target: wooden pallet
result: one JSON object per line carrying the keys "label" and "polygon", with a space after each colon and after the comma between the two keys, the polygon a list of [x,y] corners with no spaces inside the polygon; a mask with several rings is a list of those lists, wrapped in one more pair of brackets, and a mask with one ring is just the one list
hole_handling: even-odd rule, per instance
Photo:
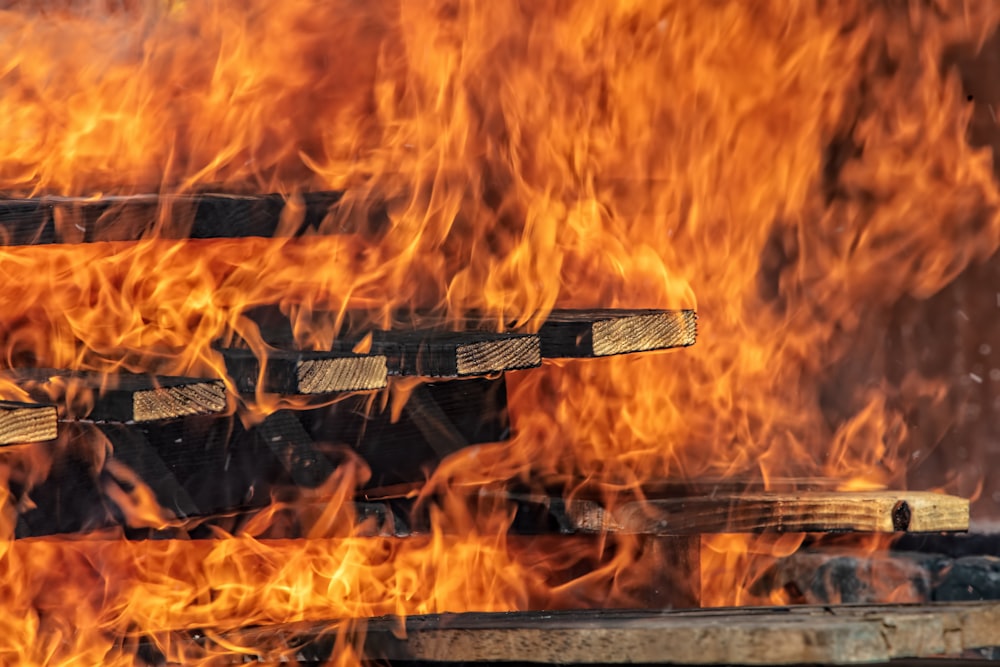
{"label": "wooden pallet", "polygon": [[0,445],[21,443],[40,442],[55,439],[57,431],[57,411],[55,406],[46,404],[36,404],[13,401],[0,401]]}

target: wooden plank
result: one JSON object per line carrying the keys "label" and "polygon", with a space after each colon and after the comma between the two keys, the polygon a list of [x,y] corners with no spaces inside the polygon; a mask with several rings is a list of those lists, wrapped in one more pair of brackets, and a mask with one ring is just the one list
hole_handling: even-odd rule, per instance
{"label": "wooden plank", "polygon": [[[442,378],[475,376],[537,367],[541,364],[540,341],[537,335],[529,334],[474,332],[420,331],[373,331],[370,353],[387,357],[389,374],[394,375]],[[345,353],[354,349],[359,341],[348,339],[334,342],[334,349]]]}
{"label": "wooden plank", "polygon": [[874,492],[825,492],[722,494],[712,497],[673,498],[623,502],[607,509],[598,501],[582,500],[567,503],[566,511],[575,529],[586,532],[621,532],[653,535],[761,532],[821,532],[854,531],[877,533],[963,531],[969,528],[969,500],[937,493],[906,491],[878,491]]}
{"label": "wooden plank", "polygon": [[189,415],[220,413],[226,409],[227,403],[224,383],[219,380],[127,374],[102,374],[91,372],[50,369],[16,369],[2,372],[2,377],[16,384],[37,401],[56,403],[61,419],[84,419],[114,422],[143,422],[168,419]]}
{"label": "wooden plank", "polygon": [[298,487],[311,488],[319,486],[332,474],[334,468],[328,459],[314,447],[314,443],[303,427],[299,418],[292,410],[280,410],[269,415],[254,428],[254,433],[274,454]]}
{"label": "wooden plank", "polygon": [[[388,372],[386,357],[382,355],[360,355],[338,352],[315,352],[275,350],[269,352],[264,365],[263,382],[263,392],[287,395],[311,395],[340,392],[380,389],[386,386]],[[221,352],[225,360],[227,372],[241,393],[254,394],[261,380],[261,364],[251,350],[238,348],[222,348]]]}
{"label": "wooden plank", "polygon": [[177,195],[157,195],[111,196],[98,198],[48,197],[24,199],[0,199],[0,245],[21,245],[122,240],[136,240],[154,231],[162,238],[198,238],[297,236],[308,232],[339,233],[355,232],[376,233],[383,227],[384,215],[379,207],[374,207],[364,222],[338,220],[339,224],[327,223],[328,219],[337,209],[343,195],[338,192],[314,192],[301,194],[292,200],[280,194],[245,195],[216,193]]}
{"label": "wooden plank", "polygon": [[[979,602],[917,606],[899,605],[770,607],[721,609],[629,611],[605,610],[445,614],[378,619],[354,625],[364,638],[364,656],[367,660],[424,663],[584,664],[781,665],[842,665],[882,663],[900,659],[962,657],[968,652],[1000,646],[1000,602]],[[334,655],[338,631],[345,623],[304,622],[274,626],[264,626],[225,633],[219,639],[226,646],[244,646],[257,662],[285,663],[291,654],[300,663],[326,661]],[[202,636],[189,641],[192,646],[211,647],[214,641]]]}
{"label": "wooden plank", "polygon": [[541,353],[544,358],[565,358],[598,357],[690,346],[697,341],[697,316],[694,310],[607,310],[583,311],[556,310],[551,313],[539,330],[541,342]]}
{"label": "wooden plank", "polygon": [[55,406],[46,404],[35,404],[12,401],[0,401],[0,445],[48,441],[57,437],[57,411]]}

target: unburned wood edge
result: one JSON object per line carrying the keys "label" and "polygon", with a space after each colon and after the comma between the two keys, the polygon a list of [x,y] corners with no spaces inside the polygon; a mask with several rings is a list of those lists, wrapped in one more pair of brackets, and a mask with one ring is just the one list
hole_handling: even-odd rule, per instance
{"label": "unburned wood edge", "polygon": [[694,345],[697,337],[697,316],[694,310],[666,311],[643,314],[636,314],[618,318],[611,318],[597,321],[592,324],[592,348],[595,356],[606,356]]}
{"label": "unburned wood edge", "polygon": [[716,496],[649,500],[644,502],[632,501],[607,509],[593,501],[583,500],[566,503],[567,512],[576,529],[585,532],[619,532],[660,535],[738,532],[804,532],[849,531],[886,533],[913,532],[966,531],[969,526],[969,501],[958,497],[928,492],[875,491],[871,492],[826,492],[725,494]]}
{"label": "unburned wood edge", "polygon": [[57,435],[57,422],[58,416],[55,406],[43,405],[33,405],[24,403],[0,402],[0,445],[49,441],[55,439]]}
{"label": "unburned wood edge", "polygon": [[536,367],[541,364],[540,340],[537,335],[518,335],[492,340],[472,343],[458,346],[456,350],[457,375],[472,375],[503,371]]}
{"label": "unburned wood edge", "polygon": [[964,651],[1000,645],[1000,601],[962,604],[911,606],[765,608],[634,613],[618,616],[615,612],[577,613],[473,614],[409,619],[403,639],[387,624],[372,625],[367,630],[366,654],[374,659],[444,662],[526,662],[546,664],[720,664],[743,665],[793,664],[859,664],[905,658],[925,658],[960,655]]}
{"label": "unburned wood edge", "polygon": [[222,413],[226,408],[226,394],[224,384],[220,381],[206,381],[171,387],[162,387],[134,392],[132,399],[134,421],[139,422],[152,421],[185,416]]}
{"label": "unburned wood edge", "polygon": [[296,369],[298,390],[303,394],[318,394],[342,391],[355,391],[379,389],[385,387],[387,382],[387,358],[383,355],[306,359],[299,362]]}

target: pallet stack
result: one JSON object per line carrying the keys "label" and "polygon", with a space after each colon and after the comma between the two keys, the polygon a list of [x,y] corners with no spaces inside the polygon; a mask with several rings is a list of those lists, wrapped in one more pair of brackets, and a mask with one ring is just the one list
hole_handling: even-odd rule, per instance
{"label": "pallet stack", "polygon": [[[267,345],[262,353],[234,334],[216,342],[227,376],[193,378],[83,372],[71,369],[11,368],[0,370],[0,417],[0,453],[12,471],[9,488],[20,509],[16,537],[77,533],[132,537],[212,537],[214,526],[236,531],[272,500],[295,494],[322,504],[324,485],[350,456],[360,457],[371,470],[371,480],[355,497],[356,513],[380,534],[401,537],[428,530],[427,503],[411,500],[430,470],[448,455],[475,444],[507,441],[517,422],[507,412],[505,373],[530,371],[549,359],[585,359],[685,347],[696,343],[696,314],[686,310],[558,310],[535,331],[473,315],[460,322],[438,322],[419,312],[398,314],[393,328],[360,330],[347,325],[326,349],[299,349],[289,320],[267,308],[247,314]],[[465,490],[471,506],[485,495],[513,510],[515,532],[584,536],[621,533],[639,536],[662,560],[670,594],[654,602],[675,607],[697,607],[700,602],[700,547],[703,534],[726,533],[857,531],[871,533],[960,531],[968,529],[968,501],[939,494],[897,491],[844,493],[796,483],[785,491],[728,481],[665,482],[623,494],[580,481],[570,499],[541,480],[530,487],[505,486]],[[315,193],[287,202],[279,196],[202,195],[162,199],[147,197],[99,200],[41,199],[0,201],[0,243],[25,244],[135,240],[153,232],[162,238],[296,235],[306,233],[380,234],[384,226],[370,218],[353,225],[330,213],[341,200],[339,193]],[[446,659],[559,662],[566,656],[536,652],[538,621],[529,616],[506,619],[469,617],[448,631],[440,618],[413,621],[407,640],[385,640],[371,657],[422,661],[443,659],[445,648],[468,642],[468,650]],[[612,641],[631,642],[648,630],[664,637],[703,624],[737,651],[753,633],[726,640],[735,627],[688,614],[640,618],[594,612],[545,628],[574,642],[599,628]],[[168,526],[135,525],[118,501],[141,481],[171,518]],[[299,398],[303,409],[276,411],[248,427],[240,411],[267,395]],[[295,637],[299,645],[321,646],[325,634],[319,626],[274,629],[270,636]],[[398,415],[380,398],[392,383],[417,382]],[[31,448],[59,451],[42,483],[30,475]],[[584,651],[579,661],[615,662],[615,656]],[[811,627],[807,614],[796,616],[797,628]],[[295,525],[282,525],[283,537],[296,537]],[[651,655],[638,650],[630,659],[643,663]],[[842,619],[845,628],[858,626],[855,616]],[[882,614],[879,623],[890,624],[895,616]],[[296,208],[296,216],[283,216],[288,205]],[[865,631],[882,626],[865,620]],[[376,624],[369,637],[383,635]]]}

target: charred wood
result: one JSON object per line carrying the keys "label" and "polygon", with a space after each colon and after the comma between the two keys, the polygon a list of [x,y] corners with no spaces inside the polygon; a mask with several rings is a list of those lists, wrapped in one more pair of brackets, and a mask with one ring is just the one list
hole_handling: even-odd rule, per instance
{"label": "charred wood", "polygon": [[241,393],[252,394],[259,388],[267,393],[287,395],[307,395],[379,389],[386,386],[388,369],[385,355],[356,355],[352,353],[288,351],[277,350],[269,352],[263,365],[250,350],[238,348],[222,348],[221,352],[225,360],[227,372]]}
{"label": "charred wood", "polygon": [[48,369],[17,369],[2,372],[2,378],[15,384],[37,401],[56,403],[60,419],[87,419],[95,421],[124,422],[144,422],[169,419],[190,415],[221,413],[228,407],[223,381],[207,379],[141,375],[121,373],[114,374]]}
{"label": "charred wood", "polygon": [[377,234],[385,224],[385,213],[377,206],[361,222],[334,215],[343,194],[336,192],[313,192],[300,194],[290,204],[288,198],[280,194],[246,195],[227,194],[147,195],[94,198],[47,197],[28,199],[0,199],[0,245],[22,245],[108,241],[133,241],[152,234],[168,239],[195,238],[299,236],[308,232]]}

